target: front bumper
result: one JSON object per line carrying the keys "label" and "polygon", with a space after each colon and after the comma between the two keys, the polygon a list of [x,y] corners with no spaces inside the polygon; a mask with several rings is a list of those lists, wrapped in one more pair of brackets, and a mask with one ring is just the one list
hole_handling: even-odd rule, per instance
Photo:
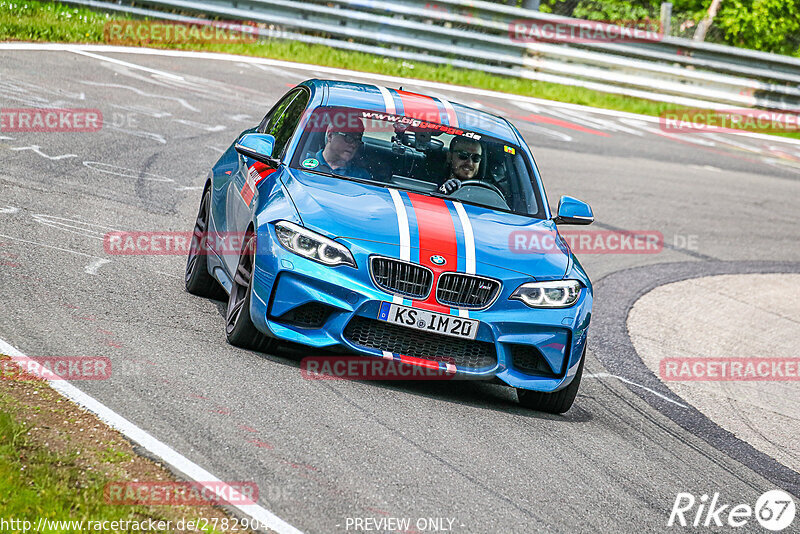
{"label": "front bumper", "polygon": [[[285,249],[277,242],[272,225],[267,224],[259,228],[250,313],[256,327],[267,334],[280,339],[319,348],[342,348],[360,354],[394,359],[419,364],[418,357],[409,357],[398,349],[406,344],[410,347],[431,346],[437,339],[419,340],[417,330],[376,322],[381,302],[392,302],[392,296],[374,286],[369,274],[368,257],[374,254],[398,258],[399,246],[379,243],[369,243],[369,250],[363,247],[365,242],[340,240],[349,247],[358,265],[358,269],[347,266],[328,267],[299,256]],[[520,302],[507,299],[520,284],[530,281],[530,277],[507,270],[482,265],[480,274],[503,280],[500,297],[487,310],[469,311],[469,317],[480,321],[476,344],[481,344],[479,352],[472,346],[452,344],[459,338],[434,334],[425,334],[442,340],[455,358],[431,356],[422,359],[438,361],[443,371],[452,361],[457,375],[463,378],[487,379],[494,377],[513,387],[550,392],[566,387],[572,380],[583,352],[591,314],[592,296],[590,288],[584,288],[577,304],[567,309],[532,309]],[[385,326],[393,330],[379,330]]]}

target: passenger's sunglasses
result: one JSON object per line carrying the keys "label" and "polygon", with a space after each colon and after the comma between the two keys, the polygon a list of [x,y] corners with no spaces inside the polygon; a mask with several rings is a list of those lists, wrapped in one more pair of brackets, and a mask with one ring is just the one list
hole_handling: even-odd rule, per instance
{"label": "passenger's sunglasses", "polygon": [[471,159],[473,163],[479,163],[482,159],[482,155],[477,153],[472,153],[465,151],[459,151],[455,153],[460,160],[466,160]]}
{"label": "passenger's sunglasses", "polygon": [[362,142],[362,134],[355,134],[343,132],[334,132],[335,134],[343,137],[346,142],[353,145],[358,144]]}

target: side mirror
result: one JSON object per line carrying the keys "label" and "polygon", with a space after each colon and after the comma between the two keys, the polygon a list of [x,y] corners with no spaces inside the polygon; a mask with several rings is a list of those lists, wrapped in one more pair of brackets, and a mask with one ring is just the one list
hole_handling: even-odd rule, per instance
{"label": "side mirror", "polygon": [[262,134],[250,133],[244,135],[238,140],[234,146],[235,150],[242,155],[270,165],[276,167],[281,163],[272,156],[275,140],[274,136],[267,134]]}
{"label": "side mirror", "polygon": [[555,224],[563,224],[586,225],[591,224],[594,220],[593,212],[590,206],[584,202],[569,196],[562,196],[559,202],[558,209],[558,213],[554,220]]}

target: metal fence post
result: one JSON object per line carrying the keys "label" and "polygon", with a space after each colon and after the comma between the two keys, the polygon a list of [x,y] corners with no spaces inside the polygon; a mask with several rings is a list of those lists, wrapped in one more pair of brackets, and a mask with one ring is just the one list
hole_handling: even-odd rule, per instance
{"label": "metal fence post", "polygon": [[661,28],[660,33],[665,36],[670,35],[671,27],[671,20],[672,10],[673,4],[669,2],[662,2],[661,6],[660,15]]}
{"label": "metal fence post", "polygon": [[522,8],[538,11],[540,6],[540,0],[523,0]]}

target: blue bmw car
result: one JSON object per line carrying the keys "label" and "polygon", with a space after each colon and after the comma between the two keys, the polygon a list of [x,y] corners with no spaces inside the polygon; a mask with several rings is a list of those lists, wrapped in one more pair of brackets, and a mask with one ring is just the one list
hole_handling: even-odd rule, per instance
{"label": "blue bmw car", "polygon": [[[199,296],[227,298],[226,334],[230,344],[267,352],[281,340],[437,369],[454,377],[488,379],[515,388],[520,404],[541,411],[563,414],[572,406],[581,380],[592,305],[592,288],[589,278],[556,229],[560,224],[591,224],[592,208],[571,197],[562,197],[556,215],[551,213],[533,155],[516,128],[503,118],[439,98],[374,85],[309,79],[285,94],[257,126],[240,134],[211,169],[203,192],[186,269],[186,290]],[[198,240],[207,235],[243,236],[232,253],[201,246]]]}

